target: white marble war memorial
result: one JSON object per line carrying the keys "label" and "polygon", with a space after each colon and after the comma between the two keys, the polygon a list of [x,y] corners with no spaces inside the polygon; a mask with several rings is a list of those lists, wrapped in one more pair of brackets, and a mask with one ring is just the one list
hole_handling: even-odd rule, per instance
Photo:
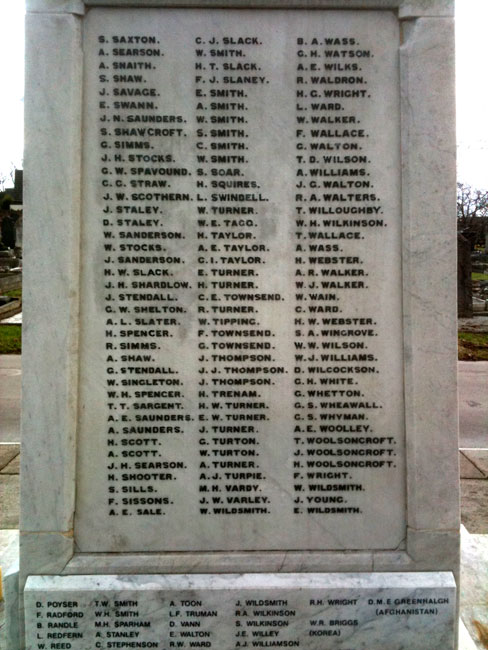
{"label": "white marble war memorial", "polygon": [[28,0],[26,94],[24,327],[20,561],[18,577],[6,596],[18,600],[18,617],[11,617],[8,629],[11,650],[171,648],[243,649],[296,647],[305,650],[454,650],[457,646],[459,547],[456,375],[455,170],[453,55],[453,3],[449,0],[171,0]]}

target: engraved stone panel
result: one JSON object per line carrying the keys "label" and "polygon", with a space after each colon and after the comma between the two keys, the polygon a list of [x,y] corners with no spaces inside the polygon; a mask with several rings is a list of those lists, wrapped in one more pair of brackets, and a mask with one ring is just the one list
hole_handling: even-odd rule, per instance
{"label": "engraved stone panel", "polygon": [[303,647],[311,649],[358,650],[363,647],[378,650],[426,650],[446,650],[453,649],[453,627],[455,604],[455,587],[452,574],[438,573],[384,574],[273,574],[165,576],[157,575],[124,576],[30,577],[25,590],[27,643],[28,650],[44,648],[69,648],[73,650],[100,648],[173,648],[206,647],[220,650],[238,648]]}
{"label": "engraved stone panel", "polygon": [[397,549],[405,536],[405,470],[401,302],[398,19],[392,11],[341,12],[276,10],[92,9],[86,14],[84,30],[84,126],[79,444],[75,536],[80,551],[123,551],[321,549]]}
{"label": "engraved stone panel", "polygon": [[[458,539],[455,389],[456,330],[448,300],[454,293],[454,185],[452,0],[322,0],[304,1],[232,0],[225,9],[208,0],[132,0],[28,0],[26,135],[26,302],[22,468],[23,482],[19,583],[19,625],[12,619],[11,650],[147,648],[255,648],[298,647],[320,650],[452,650],[455,646]],[[46,310],[57,314],[56,328],[49,327]],[[48,283],[40,260],[51,260]],[[426,350],[424,332],[436,333]]]}

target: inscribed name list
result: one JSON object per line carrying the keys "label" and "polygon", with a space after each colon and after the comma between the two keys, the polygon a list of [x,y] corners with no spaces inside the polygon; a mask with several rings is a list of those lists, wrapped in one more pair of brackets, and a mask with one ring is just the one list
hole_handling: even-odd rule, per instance
{"label": "inscribed name list", "polygon": [[451,573],[381,574],[346,574],[296,574],[88,576],[37,576],[28,578],[25,592],[27,649],[68,648],[79,650],[90,648],[209,648],[230,650],[248,648],[306,648],[310,650],[355,650],[361,648],[380,650],[425,650],[427,637],[429,650],[448,650],[453,648],[455,584]]}
{"label": "inscribed name list", "polygon": [[80,550],[111,551],[354,549],[397,548],[405,533],[405,470],[402,344],[398,22],[391,12],[146,9],[93,9],[87,14],[84,37],[84,102],[79,447],[75,536]]}

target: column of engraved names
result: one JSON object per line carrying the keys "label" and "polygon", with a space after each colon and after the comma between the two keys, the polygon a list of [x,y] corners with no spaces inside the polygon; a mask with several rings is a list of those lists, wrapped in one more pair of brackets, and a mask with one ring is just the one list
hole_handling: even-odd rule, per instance
{"label": "column of engraved names", "polygon": [[187,597],[189,598],[173,598],[169,604],[168,647],[173,648],[198,647],[219,648],[219,640],[215,638],[225,619],[225,612],[220,611],[225,608],[218,607],[214,599],[212,603],[208,603],[202,598]]}
{"label": "column of engraved names", "polygon": [[293,602],[285,597],[272,597],[271,592],[263,597],[252,595],[235,600],[234,614],[235,634],[235,643],[234,648],[257,647],[301,647],[300,632],[295,626],[297,620],[299,621],[302,614]]}
{"label": "column of engraved names", "polygon": [[452,599],[448,589],[428,588],[414,593],[408,588],[398,589],[366,588],[348,589],[336,588],[286,589],[275,588],[206,590],[172,589],[86,591],[66,590],[51,592],[37,591],[28,613],[27,631],[28,645],[36,650],[97,648],[101,650],[112,648],[190,648],[194,647],[231,648],[310,647],[311,643],[329,644],[339,640],[355,644],[370,643],[379,630],[395,635],[395,630],[407,616],[438,627],[444,625],[452,610]]}
{"label": "column of engraved names", "polygon": [[80,647],[86,640],[86,632],[84,624],[85,613],[81,604],[76,600],[70,598],[66,599],[53,598],[45,602],[39,600],[35,602],[36,638],[34,648],[41,650],[48,648],[63,648]]}
{"label": "column of engraved names", "polygon": [[261,38],[246,34],[234,37],[209,36],[195,38],[196,148],[197,180],[198,303],[199,393],[200,513],[206,515],[269,514],[270,500],[264,489],[263,459],[260,450],[260,438],[266,434],[269,424],[268,400],[274,385],[274,375],[282,373],[274,355],[273,332],[265,323],[265,304],[281,300],[281,294],[267,292],[264,277],[269,248],[259,237],[262,206],[269,200],[253,168],[253,135],[250,127],[257,117],[255,105],[263,100],[268,82],[261,61],[263,55]]}
{"label": "column of engraved names", "polygon": [[116,596],[107,596],[100,594],[98,598],[91,601],[91,617],[93,624],[91,632],[93,639],[96,648],[130,648],[137,647],[156,648],[160,647],[160,632],[156,629],[159,622],[155,623],[154,611],[147,612],[147,606],[143,599],[139,600],[136,593],[130,597]]}
{"label": "column of engraved names", "polygon": [[[295,509],[296,514],[358,515],[362,513],[366,489],[357,473],[387,471],[395,465],[392,435],[377,435],[374,430],[376,412],[384,407],[379,399],[370,395],[370,378],[378,375],[377,323],[374,317],[374,296],[367,280],[374,260],[367,257],[368,239],[386,224],[381,199],[377,194],[369,169],[374,150],[369,134],[360,121],[371,99],[367,80],[373,72],[374,53],[353,36],[340,34],[297,39],[296,116],[296,152],[295,313],[295,405],[298,424],[295,429],[296,456]],[[355,304],[365,305],[359,314]]]}
{"label": "column of engraved names", "polygon": [[186,468],[185,460],[167,453],[168,439],[183,435],[185,425],[190,419],[184,408],[184,387],[175,363],[166,354],[162,362],[162,353],[167,350],[186,312],[181,299],[191,286],[185,277],[184,233],[171,214],[175,207],[190,201],[190,194],[184,185],[189,172],[174,154],[186,136],[186,120],[183,113],[166,106],[159,87],[159,76],[165,71],[165,54],[155,34],[120,35],[99,35],[98,57],[100,176],[103,204],[102,213],[104,260],[105,359],[106,363],[108,514],[112,516],[131,516],[164,515],[173,503],[171,482],[176,481]]}

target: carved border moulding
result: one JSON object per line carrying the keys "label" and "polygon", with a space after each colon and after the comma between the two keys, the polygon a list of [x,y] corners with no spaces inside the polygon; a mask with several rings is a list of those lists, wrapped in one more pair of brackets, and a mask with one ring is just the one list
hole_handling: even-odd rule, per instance
{"label": "carved border moulding", "polygon": [[237,7],[260,8],[349,9],[363,10],[367,9],[398,10],[400,18],[433,17],[454,17],[454,0],[228,0],[224,2],[220,0],[26,0],[27,11],[53,13],[63,12],[68,13],[83,14],[86,8],[98,6],[143,8],[154,7],[215,7],[224,8]]}

